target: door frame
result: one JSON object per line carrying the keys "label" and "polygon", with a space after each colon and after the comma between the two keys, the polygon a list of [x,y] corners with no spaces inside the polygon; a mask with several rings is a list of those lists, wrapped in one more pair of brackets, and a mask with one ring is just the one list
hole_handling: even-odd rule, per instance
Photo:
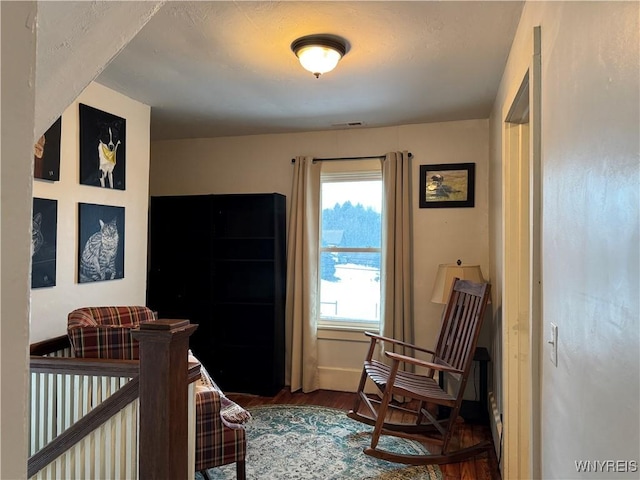
{"label": "door frame", "polygon": [[541,214],[542,210],[541,141],[541,95],[540,26],[533,29],[533,56],[519,88],[513,98],[503,124],[503,221],[504,251],[502,296],[503,300],[503,353],[502,357],[504,421],[503,440],[504,455],[503,478],[539,478],[541,469],[540,429],[541,405],[540,389],[542,334],[542,265]]}

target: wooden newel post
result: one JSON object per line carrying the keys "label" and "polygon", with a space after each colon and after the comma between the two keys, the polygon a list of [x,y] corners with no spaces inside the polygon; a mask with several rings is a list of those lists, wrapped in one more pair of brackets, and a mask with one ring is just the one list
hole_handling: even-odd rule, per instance
{"label": "wooden newel post", "polygon": [[179,479],[186,478],[188,466],[188,347],[189,336],[196,330],[197,325],[190,325],[187,320],[159,320],[155,322],[144,323],[131,333],[140,343],[140,385],[139,389],[140,407],[139,454],[139,478],[150,479]]}

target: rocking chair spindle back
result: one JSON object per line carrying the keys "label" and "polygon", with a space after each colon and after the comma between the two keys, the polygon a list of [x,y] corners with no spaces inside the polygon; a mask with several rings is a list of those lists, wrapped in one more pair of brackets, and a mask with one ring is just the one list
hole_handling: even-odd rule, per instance
{"label": "rocking chair spindle back", "polygon": [[[364,365],[354,407],[347,415],[351,418],[374,426],[371,443],[363,452],[369,455],[394,462],[416,465],[454,463],[485,452],[491,447],[491,441],[484,441],[467,448],[453,448],[451,442],[458,418],[466,383],[470,372],[478,338],[490,292],[490,284],[455,279],[444,313],[435,351],[367,332],[371,343]],[[378,448],[379,439],[382,434],[413,437],[419,440],[435,441],[441,445],[440,452],[426,455],[402,455]],[[374,358],[376,344],[383,341],[387,345],[393,344],[413,348],[414,352],[422,352],[431,356],[430,361],[386,351],[385,355],[391,360],[390,366]],[[458,386],[453,393],[443,389],[433,377],[436,370],[440,375],[453,374],[459,377]],[[388,421],[388,413],[392,408],[413,416],[413,422],[401,423]],[[450,407],[449,418],[437,418],[429,410],[428,405],[439,405]],[[368,378],[374,382],[382,398],[365,394],[364,388]],[[402,363],[426,368],[428,373],[417,373],[399,368]],[[406,403],[400,406],[391,402],[394,396],[404,397]]]}

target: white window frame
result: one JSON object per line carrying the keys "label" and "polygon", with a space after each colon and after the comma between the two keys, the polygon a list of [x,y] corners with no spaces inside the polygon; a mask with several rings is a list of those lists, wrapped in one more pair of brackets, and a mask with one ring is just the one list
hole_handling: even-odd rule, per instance
{"label": "white window frame", "polygon": [[[331,171],[325,172],[324,167],[321,176],[321,192],[324,183],[350,182],[361,181],[382,181],[382,167],[378,164],[360,165],[359,169],[353,166],[354,162],[338,162],[342,165],[332,165]],[[317,323],[318,329],[324,329],[348,331],[366,331],[379,332],[381,319],[382,285],[382,269],[380,275],[380,302],[378,306],[378,320],[355,320],[346,318],[342,319],[334,317],[330,318],[323,318],[320,313],[321,289],[320,277],[318,283],[318,314]],[[348,253],[352,252],[379,253],[382,266],[382,247],[322,247],[322,198],[320,198],[320,215],[318,259],[318,271],[321,271],[320,264],[323,253]],[[384,222],[381,217],[381,229]],[[381,203],[383,193],[381,188]]]}

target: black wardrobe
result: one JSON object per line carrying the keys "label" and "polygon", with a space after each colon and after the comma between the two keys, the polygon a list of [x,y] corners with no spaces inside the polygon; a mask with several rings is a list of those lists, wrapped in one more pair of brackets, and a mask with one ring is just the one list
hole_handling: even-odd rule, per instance
{"label": "black wardrobe", "polygon": [[227,392],[242,392],[272,396],[284,386],[284,316],[286,269],[285,232],[285,196],[274,194],[205,195],[152,197],[150,207],[149,250],[149,267],[147,304],[163,318],[186,318],[199,326],[190,339],[190,347],[222,389]]}

